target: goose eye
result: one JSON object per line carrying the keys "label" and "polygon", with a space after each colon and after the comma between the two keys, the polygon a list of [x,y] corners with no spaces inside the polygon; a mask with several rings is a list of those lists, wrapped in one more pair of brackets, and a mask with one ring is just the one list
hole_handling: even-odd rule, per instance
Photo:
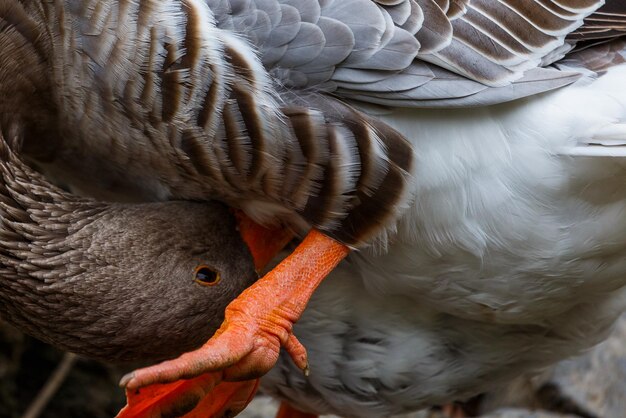
{"label": "goose eye", "polygon": [[202,285],[209,286],[213,286],[219,283],[221,279],[220,274],[209,267],[205,265],[200,265],[195,270],[194,277],[194,281]]}

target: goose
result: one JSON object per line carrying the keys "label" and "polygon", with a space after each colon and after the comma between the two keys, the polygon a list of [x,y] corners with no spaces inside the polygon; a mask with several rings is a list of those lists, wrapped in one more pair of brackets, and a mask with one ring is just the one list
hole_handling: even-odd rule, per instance
{"label": "goose", "polygon": [[[64,1],[1,0],[1,43],[6,59],[0,74],[0,91],[6,99],[0,109],[3,126],[16,126],[24,154],[80,189],[123,190],[135,198],[149,200],[217,198],[239,208],[259,223],[281,222],[306,236],[293,254],[228,306],[224,327],[198,351],[127,376],[122,382],[128,389],[221,369],[228,380],[265,374],[277,360],[282,345],[300,370],[309,370],[306,352],[291,329],[322,279],[346,256],[359,270],[364,289],[383,296],[405,295],[442,313],[491,324],[545,326],[586,300],[602,311],[622,287],[623,215],[624,95],[623,44],[619,41],[582,52],[574,62],[560,60],[582,41],[599,42],[623,33],[623,5],[593,0],[478,1],[412,0],[272,0]],[[607,73],[595,82],[596,70]]]}

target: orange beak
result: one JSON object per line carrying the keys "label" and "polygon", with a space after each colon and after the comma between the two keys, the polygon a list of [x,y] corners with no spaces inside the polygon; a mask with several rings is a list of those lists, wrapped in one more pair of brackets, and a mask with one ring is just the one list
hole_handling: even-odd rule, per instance
{"label": "orange beak", "polygon": [[294,234],[286,228],[280,227],[264,227],[254,222],[240,210],[236,209],[232,209],[237,221],[240,234],[242,238],[249,248],[254,260],[256,270],[260,273],[267,265],[293,238]]}

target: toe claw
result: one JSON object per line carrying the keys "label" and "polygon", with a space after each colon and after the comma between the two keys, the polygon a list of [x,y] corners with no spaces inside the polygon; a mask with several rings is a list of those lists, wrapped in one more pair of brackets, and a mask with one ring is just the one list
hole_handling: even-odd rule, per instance
{"label": "toe claw", "polygon": [[121,379],[118,385],[122,388],[126,388],[127,387],[129,382],[133,380],[135,377],[135,373],[133,372],[132,372],[125,374]]}
{"label": "toe claw", "polygon": [[285,348],[296,365],[299,369],[305,371],[308,367],[308,359],[307,355],[306,348],[302,345],[294,334],[290,334],[289,338],[285,345]]}

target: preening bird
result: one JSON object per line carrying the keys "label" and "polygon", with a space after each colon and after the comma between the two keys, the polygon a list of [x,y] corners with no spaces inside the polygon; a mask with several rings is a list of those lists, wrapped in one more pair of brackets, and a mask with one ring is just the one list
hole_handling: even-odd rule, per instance
{"label": "preening bird", "polygon": [[135,198],[152,200],[217,198],[239,208],[261,224],[279,220],[299,233],[311,230],[295,252],[228,307],[224,327],[199,351],[129,376],[123,382],[130,388],[216,370],[227,380],[256,376],[272,368],[282,345],[301,370],[307,367],[306,353],[291,329],[319,282],[352,249],[362,250],[349,256],[364,289],[373,294],[404,296],[439,313],[486,324],[556,327],[568,311],[573,317],[583,303],[600,319],[576,340],[604,333],[622,299],[617,296],[624,283],[625,214],[624,173],[626,101],[623,41],[619,40],[559,61],[581,41],[597,42],[620,35],[624,29],[624,4],[594,0],[476,1],[393,0],[273,0],[65,1],[0,0],[0,46],[4,54],[0,80],[2,126],[20,132],[21,151],[79,190],[124,190]]}
{"label": "preening bird", "polygon": [[[264,253],[256,240],[264,230],[246,220],[236,221],[228,207],[216,202],[106,203],[74,196],[52,185],[41,175],[22,163],[0,136],[0,317],[21,330],[59,348],[109,362],[152,362],[172,358],[198,347],[218,329],[223,320],[226,306],[257,279],[256,264],[264,262]],[[256,392],[257,381],[230,386],[222,382],[219,392],[207,394],[205,402],[218,403],[226,391],[237,391],[229,398],[229,408],[248,399]],[[209,375],[197,380],[210,388],[217,383]],[[161,401],[161,411],[165,414],[170,404]],[[189,387],[182,384],[178,390],[185,394]],[[272,252],[273,242],[263,247]],[[280,246],[280,232],[274,238]],[[237,393],[244,398],[238,402]],[[254,252],[254,261],[248,245]]]}

